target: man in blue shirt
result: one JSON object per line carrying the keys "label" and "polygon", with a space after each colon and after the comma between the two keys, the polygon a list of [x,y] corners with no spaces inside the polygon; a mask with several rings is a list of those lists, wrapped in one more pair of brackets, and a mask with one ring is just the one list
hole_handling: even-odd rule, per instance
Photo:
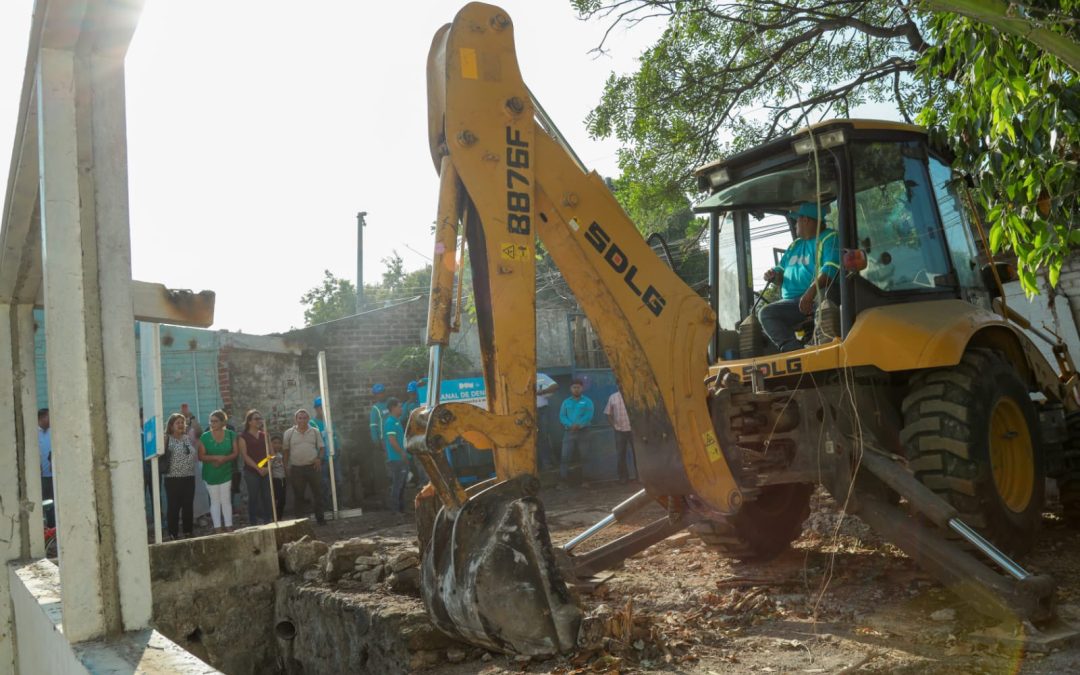
{"label": "man in blue shirt", "polygon": [[387,411],[387,407],[385,399],[385,387],[382,383],[377,383],[372,386],[371,391],[374,400],[369,417],[369,423],[370,437],[372,442],[376,448],[381,448],[383,439],[383,428]]}
{"label": "man in blue shirt", "polygon": [[792,351],[803,347],[796,337],[795,330],[813,310],[818,289],[825,289],[831,284],[839,269],[839,249],[837,233],[824,227],[824,217],[828,212],[828,207],[805,201],[795,214],[798,238],[793,241],[777,266],[767,271],[763,278],[768,282],[776,281],[781,284],[781,299],[768,304],[758,312],[763,331],[781,352]]}
{"label": "man in blue shirt", "polygon": [[[38,439],[42,498],[43,502],[53,500],[54,496],[53,486],[52,453],[49,411],[46,407],[37,411],[38,423]],[[42,506],[48,528],[55,527],[54,505]]]}
{"label": "man in blue shirt", "polygon": [[582,395],[584,384],[581,379],[573,379],[571,386],[571,396],[563,401],[559,414],[560,422],[565,430],[563,439],[560,466],[560,480],[559,487],[565,487],[571,457],[576,456],[580,457],[580,443],[584,435],[584,430],[591,423],[594,412],[592,400]]}
{"label": "man in blue shirt", "polygon": [[[319,431],[323,441],[324,450],[322,456],[322,473],[323,493],[325,510],[332,510],[332,495],[330,483],[330,471],[329,452],[330,446],[321,396],[315,398],[313,402],[314,414],[308,423]],[[336,487],[340,503],[341,497],[341,491],[344,487],[342,468],[343,461],[342,452],[342,447],[338,431],[335,427],[333,431],[334,449],[334,474]]]}
{"label": "man in blue shirt", "polygon": [[391,398],[386,401],[387,411],[383,424],[383,439],[391,488],[390,493],[390,509],[401,515],[405,511],[404,494],[404,489],[408,473],[408,465],[405,459],[404,441],[405,435],[399,419],[402,412],[401,402],[395,398]]}

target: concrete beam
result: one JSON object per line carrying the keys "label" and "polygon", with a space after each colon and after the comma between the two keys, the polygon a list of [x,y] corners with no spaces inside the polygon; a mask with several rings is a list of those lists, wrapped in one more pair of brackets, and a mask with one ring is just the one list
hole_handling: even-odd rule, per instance
{"label": "concrete beam", "polygon": [[204,328],[210,327],[214,322],[215,295],[213,291],[202,291],[198,293],[188,290],[167,289],[163,284],[133,281],[131,288],[135,318],[140,321]]}

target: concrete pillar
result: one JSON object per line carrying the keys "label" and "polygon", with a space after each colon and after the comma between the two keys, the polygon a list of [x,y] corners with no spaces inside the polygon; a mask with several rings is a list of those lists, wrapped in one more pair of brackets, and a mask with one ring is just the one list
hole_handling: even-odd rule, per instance
{"label": "concrete pillar", "polygon": [[128,214],[123,55],[97,55],[63,49],[41,48],[37,68],[41,217],[47,363],[60,540],[63,623],[66,636],[72,643],[146,627],[152,614],[144,511],[137,396]]}
{"label": "concrete pillar", "polygon": [[[30,556],[39,557],[43,554],[43,527],[40,507],[41,497],[36,428],[35,383],[32,306],[0,303],[0,465],[9,468],[0,473],[0,562],[4,563]],[[9,574],[0,574],[0,598],[6,598],[0,605],[0,672],[14,672],[16,654]]]}
{"label": "concrete pillar", "polygon": [[[12,305],[0,304],[0,463],[6,467],[17,466],[17,453],[16,422],[19,414],[14,394],[13,366],[16,349],[12,339]],[[10,470],[0,472],[0,530],[5,536],[0,536],[0,559],[4,562],[17,559],[20,555],[20,518],[16,506],[19,502],[18,473]],[[10,599],[10,582],[6,570],[0,576],[0,597],[7,599],[0,604],[0,672],[14,672],[14,639],[13,609]]]}
{"label": "concrete pillar", "polygon": [[16,414],[21,416],[21,423],[16,419],[18,473],[21,499],[20,512],[23,526],[21,530],[20,557],[38,559],[44,557],[43,521],[40,458],[37,428],[37,396],[33,306],[29,304],[20,304],[13,307],[12,322],[12,340],[15,346],[13,370],[15,391]]}

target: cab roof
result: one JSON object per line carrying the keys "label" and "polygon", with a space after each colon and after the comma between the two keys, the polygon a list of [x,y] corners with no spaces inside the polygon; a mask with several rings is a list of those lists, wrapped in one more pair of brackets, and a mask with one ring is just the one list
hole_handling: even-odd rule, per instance
{"label": "cab roof", "polygon": [[876,132],[917,134],[926,137],[928,131],[922,127],[894,121],[870,119],[829,119],[802,128],[792,134],[772,140],[726,158],[720,159],[698,167],[694,171],[700,189],[708,189],[708,175],[720,168],[748,164],[769,156],[788,152],[795,140],[809,133],[820,134],[836,129],[848,129],[860,132]]}

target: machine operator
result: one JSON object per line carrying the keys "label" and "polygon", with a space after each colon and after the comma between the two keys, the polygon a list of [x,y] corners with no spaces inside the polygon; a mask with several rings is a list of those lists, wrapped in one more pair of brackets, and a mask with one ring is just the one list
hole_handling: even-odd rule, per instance
{"label": "machine operator", "polygon": [[782,353],[802,348],[803,344],[796,338],[795,331],[813,311],[817,289],[826,289],[839,271],[839,249],[837,233],[825,227],[824,218],[829,209],[827,204],[804,202],[792,216],[796,219],[797,238],[790,245],[777,266],[765,272],[764,279],[768,282],[775,281],[781,285],[780,299],[764,306],[758,313],[764,332]]}

